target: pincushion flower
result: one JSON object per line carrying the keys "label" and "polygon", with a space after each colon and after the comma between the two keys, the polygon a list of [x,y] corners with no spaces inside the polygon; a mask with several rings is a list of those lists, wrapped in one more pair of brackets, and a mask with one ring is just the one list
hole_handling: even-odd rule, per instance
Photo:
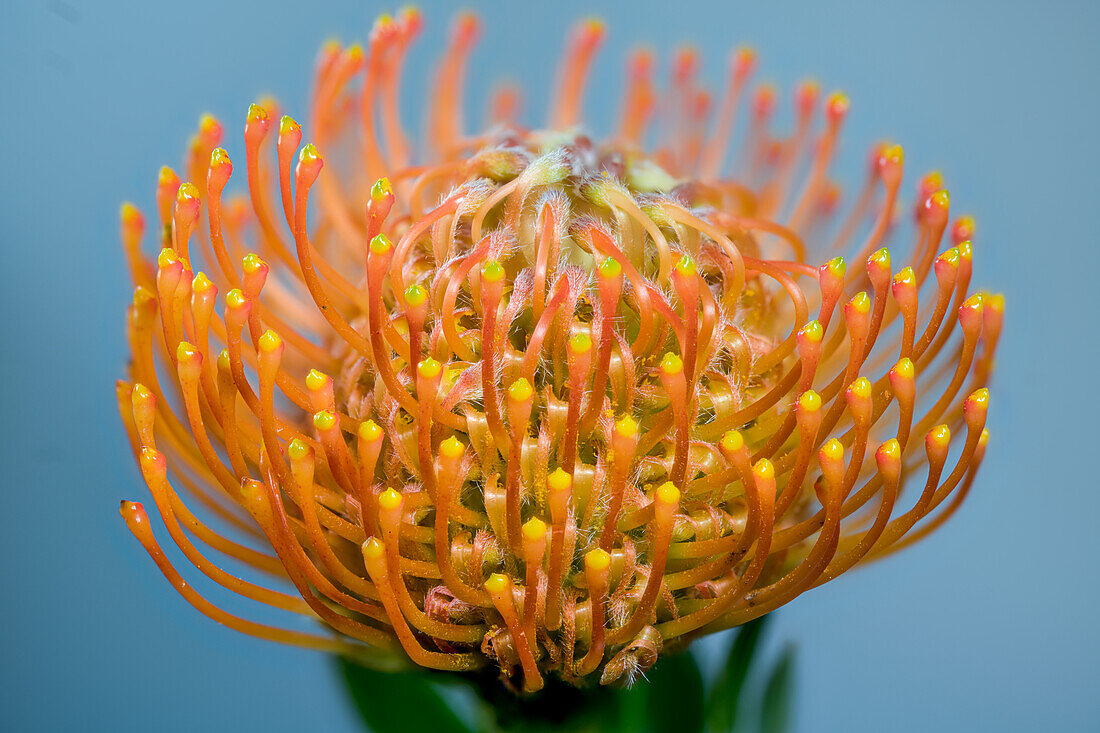
{"label": "pincushion flower", "polygon": [[[118,382],[119,408],[164,530],[192,567],[233,594],[321,622],[325,634],[268,626],[239,617],[199,595],[163,553],[142,504],[122,502],[122,517],[170,582],[197,609],[226,626],[266,639],[349,654],[402,654],[422,666],[461,672],[493,664],[509,686],[531,693],[552,675],[573,683],[629,681],[671,645],[759,617],[849,570],[920,540],[951,516],[971,486],[986,445],[987,390],[1004,307],[1002,297],[970,292],[973,221],[963,216],[949,226],[949,199],[937,173],[920,179],[914,209],[902,203],[903,152],[897,145],[874,145],[866,182],[849,201],[829,176],[849,100],[805,82],[793,95],[793,133],[780,135],[771,121],[778,97],[769,85],[749,90],[754,54],[740,49],[731,58],[728,83],[714,99],[697,81],[697,57],[688,50],[675,55],[669,89],[658,92],[648,52],[630,58],[619,129],[599,143],[580,128],[586,73],[604,32],[598,22],[581,23],[568,41],[547,125],[533,130],[517,123],[518,92],[505,88],[492,99],[490,130],[474,136],[463,129],[462,79],[479,24],[460,16],[429,93],[425,140],[415,145],[398,115],[402,62],[421,24],[411,11],[377,21],[366,48],[328,45],[320,53],[306,129],[268,103],[250,107],[244,127],[242,196],[225,195],[235,164],[222,144],[222,124],[206,116],[191,144],[184,183],[166,167],[157,181],[159,255],[142,255],[143,218],[131,204],[122,209],[122,236],[136,288],[129,314],[130,380]],[[214,561],[214,553],[286,582],[277,590],[231,574]],[[192,513],[197,502],[226,535]],[[894,270],[895,250],[912,264]]]}

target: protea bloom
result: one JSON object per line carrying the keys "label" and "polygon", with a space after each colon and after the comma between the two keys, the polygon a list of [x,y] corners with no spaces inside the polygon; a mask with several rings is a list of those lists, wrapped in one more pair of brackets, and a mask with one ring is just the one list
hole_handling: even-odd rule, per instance
{"label": "protea bloom", "polygon": [[[461,81],[478,22],[460,17],[431,89],[424,147],[412,146],[397,114],[402,60],[421,23],[413,12],[377,21],[367,48],[327,45],[321,53],[309,115],[313,142],[302,146],[302,127],[267,104],[250,107],[243,134],[247,197],[222,199],[233,166],[216,121],[204,117],[187,159],[188,184],[166,167],[156,186],[162,250],[152,263],[141,255],[142,216],[124,205],[121,230],[136,286],[129,322],[132,380],[117,385],[121,413],[165,530],[198,571],[245,598],[321,620],[331,635],[267,627],[230,614],[196,593],[162,554],[141,503],[122,502],[122,516],[168,579],[191,604],[218,622],[261,638],[346,653],[391,649],[426,667],[461,671],[494,664],[516,689],[536,691],[550,674],[572,682],[629,680],[669,645],[759,617],[868,560],[888,555],[928,534],[950,516],[968,492],[985,449],[986,388],[1004,307],[1001,297],[968,293],[972,269],[971,220],[948,221],[948,197],[935,173],[920,180],[916,211],[900,203],[903,157],[897,145],[875,145],[866,184],[844,208],[829,171],[849,102],[804,83],[794,94],[794,130],[785,136],[772,131],[773,89],[762,85],[744,105],[754,55],[737,51],[713,118],[690,51],[676,55],[668,92],[655,91],[651,56],[641,51],[630,60],[620,128],[602,144],[578,131],[586,72],[604,30],[595,22],[580,24],[568,42],[546,130],[516,124],[517,94],[507,89],[493,98],[491,130],[471,137],[462,129]],[[295,595],[233,577],[192,544],[192,536],[216,552],[292,583]],[[241,545],[204,524],[187,505],[193,500],[253,542]],[[723,175],[737,119],[747,128],[733,174]],[[884,244],[892,237],[913,265],[895,271]],[[654,116],[662,129],[655,149],[643,145]]]}

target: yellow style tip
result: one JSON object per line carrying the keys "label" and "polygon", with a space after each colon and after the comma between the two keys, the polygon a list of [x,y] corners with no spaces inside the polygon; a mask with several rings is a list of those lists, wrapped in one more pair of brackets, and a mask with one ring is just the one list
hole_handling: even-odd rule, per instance
{"label": "yellow style tip", "polygon": [[299,438],[294,438],[288,446],[287,451],[288,457],[293,461],[301,461],[306,459],[309,455],[311,451],[309,444]]}
{"label": "yellow style tip", "polygon": [[806,413],[813,413],[819,411],[822,405],[822,399],[816,391],[812,390],[808,390],[799,397],[798,404],[799,410]]}
{"label": "yellow style tip", "polygon": [[605,571],[610,567],[611,561],[611,554],[602,549],[596,548],[585,554],[585,565],[588,570],[594,572],[601,572]]}
{"label": "yellow style tip", "polygon": [[525,540],[529,542],[534,543],[541,541],[545,537],[547,530],[547,524],[538,518],[532,518],[521,526],[521,532]]}
{"label": "yellow style tip", "polygon": [[681,373],[683,369],[683,363],[681,358],[672,352],[668,352],[664,356],[660,364],[660,368],[663,373],[670,376]]}
{"label": "yellow style tip", "polygon": [[465,453],[465,445],[454,436],[452,436],[441,443],[439,449],[441,455],[446,458],[452,460],[459,458]]}
{"label": "yellow style tip", "polygon": [[637,421],[633,419],[630,415],[625,415],[615,423],[614,428],[615,433],[620,436],[626,438],[632,438],[637,436],[639,427]]}
{"label": "yellow style tip", "polygon": [[405,302],[410,306],[415,308],[421,306],[426,302],[428,295],[427,290],[418,284],[413,284],[406,289],[405,294]]}
{"label": "yellow style tip", "polygon": [[389,487],[378,496],[378,504],[380,508],[389,511],[393,511],[399,509],[403,503],[403,497],[401,493]]}
{"label": "yellow style tip", "polygon": [[737,430],[730,430],[725,433],[721,439],[721,447],[724,451],[731,452],[739,452],[745,445],[743,435]]}
{"label": "yellow style tip", "polygon": [[382,428],[372,420],[368,419],[360,424],[358,431],[359,437],[365,441],[370,442],[374,442],[380,440],[383,436]]}
{"label": "yellow style tip", "polygon": [[305,380],[307,388],[311,391],[316,391],[325,387],[330,382],[330,377],[326,374],[316,369],[311,369],[308,373]]}
{"label": "yellow style tip", "polygon": [[533,397],[533,390],[532,386],[528,380],[521,377],[511,384],[508,391],[509,397],[513,400],[519,402],[523,402]]}
{"label": "yellow style tip", "polygon": [[336,427],[337,421],[335,414],[327,409],[314,413],[313,419],[313,423],[317,430],[321,432],[328,432]]}
{"label": "yellow style tip", "polygon": [[510,580],[508,576],[500,573],[494,573],[485,581],[484,586],[486,591],[493,595],[498,595],[506,592],[510,584]]}
{"label": "yellow style tip", "polygon": [[259,338],[259,348],[262,352],[271,353],[281,348],[283,344],[281,337],[274,331],[269,329]]}
{"label": "yellow style tip", "polygon": [[494,259],[486,261],[482,266],[481,271],[481,276],[486,282],[493,283],[501,282],[505,275],[505,271],[500,262]]}
{"label": "yellow style tip", "polygon": [[671,482],[666,482],[658,487],[655,493],[655,500],[661,504],[670,505],[675,505],[679,503],[680,495],[680,490]]}
{"label": "yellow style tip", "polygon": [[592,344],[592,340],[589,334],[584,332],[578,332],[571,336],[568,342],[568,346],[570,353],[579,355],[587,353],[591,350]]}
{"label": "yellow style tip", "polygon": [[388,254],[392,248],[392,244],[388,238],[383,234],[378,234],[370,241],[370,250],[372,254],[379,256]]}
{"label": "yellow style tip", "polygon": [[430,357],[422,360],[417,366],[417,371],[418,375],[426,379],[434,379],[439,376],[442,370],[442,366],[440,362]]}
{"label": "yellow style tip", "polygon": [[548,489],[553,492],[557,492],[566,491],[570,489],[572,485],[572,476],[559,467],[547,477]]}

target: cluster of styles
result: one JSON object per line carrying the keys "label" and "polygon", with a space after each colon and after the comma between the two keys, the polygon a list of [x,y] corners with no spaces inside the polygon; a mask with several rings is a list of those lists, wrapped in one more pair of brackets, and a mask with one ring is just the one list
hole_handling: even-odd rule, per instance
{"label": "cluster of styles", "polygon": [[[464,672],[492,664],[516,691],[536,692],[551,674],[574,684],[629,682],[672,645],[761,616],[864,562],[888,555],[926,536],[954,513],[972,484],[987,443],[987,384],[1002,320],[1003,297],[969,292],[973,220],[949,218],[947,194],[935,172],[920,179],[915,208],[900,202],[904,154],[898,145],[875,145],[864,187],[845,201],[829,173],[849,101],[805,82],[793,94],[791,134],[775,132],[776,94],[770,86],[749,87],[754,55],[741,49],[731,57],[728,84],[714,99],[697,81],[698,59],[689,49],[675,54],[667,91],[657,89],[650,53],[631,56],[618,129],[601,144],[578,131],[587,72],[604,30],[598,22],[579,24],[568,41],[545,130],[518,124],[518,91],[504,87],[491,98],[489,132],[472,136],[463,130],[462,78],[479,23],[471,15],[458,18],[429,95],[424,146],[412,146],[398,114],[402,62],[422,23],[415,10],[377,21],[366,48],[329,44],[321,51],[308,113],[313,143],[303,145],[303,128],[268,102],[250,107],[244,127],[242,196],[222,198],[233,167],[218,121],[204,116],[186,162],[187,182],[165,167],[157,183],[159,255],[142,254],[143,216],[130,204],[122,206],[122,238],[136,287],[128,321],[130,378],[117,384],[120,411],[163,528],[193,567],[235,595],[322,622],[326,633],[302,633],[233,616],[195,591],[160,548],[142,503],[122,502],[124,521],[178,592],[198,610],[226,626],[262,638],[350,655],[402,654],[423,667]],[[241,579],[210,560],[210,550],[259,571]],[[893,271],[888,239],[912,264]],[[252,581],[269,576],[288,584],[280,591]]]}

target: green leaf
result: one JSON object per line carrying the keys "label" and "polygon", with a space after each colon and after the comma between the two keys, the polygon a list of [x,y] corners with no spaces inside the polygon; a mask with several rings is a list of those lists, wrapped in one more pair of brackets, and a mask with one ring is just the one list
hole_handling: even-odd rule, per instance
{"label": "green leaf", "polygon": [[616,702],[613,714],[600,729],[605,732],[632,733],[646,729],[648,697],[647,683],[643,680],[627,689],[608,689],[601,692],[613,695]]}
{"label": "green leaf", "polygon": [[579,688],[553,675],[546,675],[544,688],[533,696],[517,695],[504,687],[498,675],[489,670],[472,675],[462,676],[480,707],[483,729],[506,733],[635,733],[645,729],[648,694],[647,685],[638,684],[629,689],[612,688],[590,683]]}
{"label": "green leaf", "polygon": [[785,733],[790,730],[793,666],[793,649],[788,646],[771,672],[764,691],[761,713],[761,733]]}
{"label": "green leaf", "polygon": [[702,674],[697,661],[689,651],[661,657],[647,674],[649,728],[656,733],[699,733],[703,731],[704,717],[704,690]]}
{"label": "green leaf", "polygon": [[721,672],[707,702],[707,719],[711,730],[715,733],[727,733],[734,730],[742,700],[742,692],[763,631],[767,623],[768,616],[763,616],[747,623],[740,627],[732,644],[725,667]]}
{"label": "green leaf", "polygon": [[431,673],[423,671],[396,672],[371,669],[341,657],[337,662],[342,679],[367,729],[376,733],[401,733],[424,730],[433,733],[472,733],[471,729],[459,719],[449,707],[430,679]]}

